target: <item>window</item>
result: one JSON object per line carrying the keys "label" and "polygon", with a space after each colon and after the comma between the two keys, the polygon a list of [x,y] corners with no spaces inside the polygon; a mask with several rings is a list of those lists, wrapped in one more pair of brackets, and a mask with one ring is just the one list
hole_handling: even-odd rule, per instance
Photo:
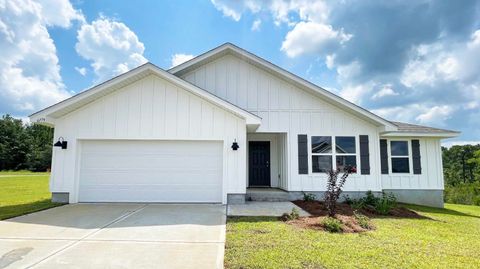
{"label": "window", "polygon": [[392,174],[393,173],[410,173],[409,157],[408,142],[406,141],[390,141],[391,159]]}
{"label": "window", "polygon": [[332,137],[328,136],[312,136],[311,140],[312,152],[312,173],[326,172],[332,169]]}
{"label": "window", "polygon": [[356,163],[356,152],[355,137],[335,137],[336,159],[336,165],[337,169],[340,169],[344,173],[346,167],[352,167],[356,169],[357,164]]}
{"label": "window", "polygon": [[344,172],[345,166],[356,167],[356,146],[355,137],[334,137],[334,139],[330,136],[311,136],[312,170],[313,173],[323,173],[335,168],[333,166],[333,160],[335,159],[336,168],[343,170]]}

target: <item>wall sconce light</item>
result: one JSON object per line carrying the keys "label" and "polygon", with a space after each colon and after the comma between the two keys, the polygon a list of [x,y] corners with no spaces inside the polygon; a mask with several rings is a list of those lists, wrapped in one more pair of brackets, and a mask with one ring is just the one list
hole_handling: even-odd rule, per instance
{"label": "wall sconce light", "polygon": [[59,137],[58,141],[53,145],[56,147],[61,147],[63,149],[67,149],[67,142],[66,140],[65,142],[63,137]]}
{"label": "wall sconce light", "polygon": [[231,147],[235,152],[239,147],[238,143],[236,141],[236,139],[235,139]]}

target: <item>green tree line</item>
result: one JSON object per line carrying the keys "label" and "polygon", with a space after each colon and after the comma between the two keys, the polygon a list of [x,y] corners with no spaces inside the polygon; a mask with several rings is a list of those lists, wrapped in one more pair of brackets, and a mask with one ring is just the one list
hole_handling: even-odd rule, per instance
{"label": "green tree line", "polygon": [[53,128],[35,124],[24,124],[20,119],[16,119],[7,114],[2,116],[0,120],[0,170],[20,170],[43,171],[50,169],[51,165],[53,133]]}
{"label": "green tree line", "polygon": [[450,203],[471,204],[480,205],[480,144],[476,145],[471,145],[453,146],[449,148],[442,147],[444,173],[445,187],[445,201]]}

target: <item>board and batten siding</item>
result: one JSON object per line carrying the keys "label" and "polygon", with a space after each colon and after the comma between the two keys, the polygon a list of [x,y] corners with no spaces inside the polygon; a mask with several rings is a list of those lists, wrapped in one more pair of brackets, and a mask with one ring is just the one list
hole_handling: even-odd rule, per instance
{"label": "board and batten siding", "polygon": [[[76,160],[80,161],[81,140],[89,140],[116,139],[121,140],[210,140],[223,141],[223,175],[224,200],[227,193],[245,193],[246,187],[244,179],[246,175],[246,125],[245,120],[220,107],[206,100],[155,75],[150,75],[142,79],[115,91],[56,120],[54,138],[63,137],[68,143],[68,150],[62,150],[54,147],[50,188],[52,192],[70,192],[70,202],[75,202],[78,182],[78,164]],[[235,138],[241,146],[237,151],[232,151],[230,147]]]}
{"label": "board and batten siding", "polygon": [[[286,133],[287,155],[287,169],[286,189],[290,191],[320,191],[325,189],[326,181],[326,174],[311,174],[311,155],[310,150],[311,136],[355,136],[357,148],[357,164],[360,168],[359,135],[369,135],[370,167],[370,175],[363,175],[359,173],[351,176],[344,187],[348,191],[364,191],[369,190],[380,191],[381,187],[379,151],[379,136],[377,126],[363,120],[286,81],[235,56],[226,55],[190,71],[181,77],[187,81],[255,114],[262,118],[262,123],[256,132],[263,133]],[[307,134],[309,146],[309,173],[305,175],[298,175],[298,157],[297,134]]]}
{"label": "board and batten siding", "polygon": [[[411,138],[397,137],[387,138],[387,149],[389,170],[389,174],[381,174],[383,189],[404,189],[443,190],[444,188],[444,183],[442,157],[441,144],[439,139],[435,138],[413,138],[419,140],[420,148],[420,152],[421,174],[414,174],[413,169],[413,164]],[[410,173],[392,173],[391,169],[391,158],[390,141],[408,141],[409,149],[409,153]]]}

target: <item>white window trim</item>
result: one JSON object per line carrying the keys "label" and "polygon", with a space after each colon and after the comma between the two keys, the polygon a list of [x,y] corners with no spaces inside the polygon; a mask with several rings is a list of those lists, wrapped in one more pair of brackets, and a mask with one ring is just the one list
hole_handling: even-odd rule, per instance
{"label": "white window trim", "polygon": [[[412,172],[413,166],[411,144],[411,139],[388,139],[387,142],[388,164],[389,170],[389,174],[394,175],[413,175],[413,170]],[[399,157],[404,157],[404,158],[408,157],[409,168],[409,172],[405,173],[393,172],[392,158]],[[391,143],[392,141],[396,141],[407,142],[408,152],[408,156],[406,155],[401,156],[399,155],[392,156],[391,151]]]}
{"label": "white window trim", "polygon": [[[326,173],[324,172],[313,172],[313,156],[331,156],[332,160],[332,169],[335,170],[337,169],[336,156],[356,156],[356,162],[357,172],[353,175],[359,174],[360,161],[359,154],[359,144],[358,137],[354,135],[310,135],[307,140],[309,157],[309,174],[317,175]],[[312,153],[312,137],[323,137],[331,137],[332,141],[332,153]],[[336,153],[336,137],[353,137],[355,141],[355,153]]]}

